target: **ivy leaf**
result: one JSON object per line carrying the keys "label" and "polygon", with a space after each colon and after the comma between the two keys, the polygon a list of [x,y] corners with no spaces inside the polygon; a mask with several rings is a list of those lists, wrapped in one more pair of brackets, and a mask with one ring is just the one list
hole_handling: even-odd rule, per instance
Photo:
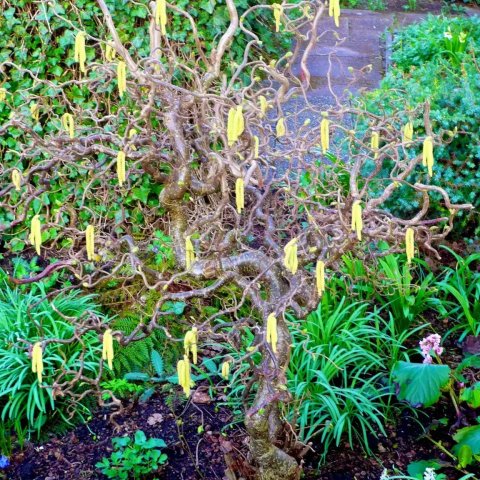
{"label": "ivy leaf", "polygon": [[399,400],[407,400],[413,407],[418,407],[422,406],[427,407],[433,405],[439,400],[441,393],[441,389],[446,386],[449,380],[450,368],[446,365],[438,365],[413,363],[401,361],[396,363],[393,369],[392,374],[393,381],[398,384],[400,390],[396,393]]}
{"label": "ivy leaf", "polygon": [[133,189],[132,192],[132,198],[136,200],[140,200],[142,203],[146,203],[148,199],[148,196],[150,192],[150,188],[141,186],[143,187],[138,187]]}
{"label": "ivy leaf", "polygon": [[162,308],[163,311],[167,311],[176,314],[174,315],[179,315],[183,314],[186,304],[185,302],[173,302],[167,301]]}

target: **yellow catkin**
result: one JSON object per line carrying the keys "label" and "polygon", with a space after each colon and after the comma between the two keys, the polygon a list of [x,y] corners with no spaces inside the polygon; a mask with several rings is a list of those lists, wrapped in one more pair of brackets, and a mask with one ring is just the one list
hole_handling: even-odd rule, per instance
{"label": "yellow catkin", "polygon": [[177,368],[178,384],[185,390],[184,384],[185,374],[185,363],[183,359],[177,362]]}
{"label": "yellow catkin", "polygon": [[372,131],[371,142],[371,148],[374,153],[374,159],[377,159],[378,157],[378,152],[380,140],[379,132],[375,131],[373,133]]}
{"label": "yellow catkin", "polygon": [[228,145],[231,146],[237,141],[244,131],[245,126],[244,121],[243,112],[243,108],[241,104],[235,108],[232,108],[229,110],[227,127],[227,137]]}
{"label": "yellow catkin", "polygon": [[105,49],[105,57],[108,62],[112,62],[115,58],[116,54],[116,50],[115,49],[111,44],[107,43]]}
{"label": "yellow catkin", "polygon": [[183,360],[179,360],[177,364],[178,383],[182,387],[185,394],[188,398],[190,395],[191,387],[192,383],[191,376],[191,369],[190,362],[188,356],[184,355]]}
{"label": "yellow catkin", "polygon": [[93,261],[95,257],[95,246],[94,248],[95,241],[95,237],[94,226],[92,225],[88,225],[85,232],[86,242],[87,259],[90,261]]}
{"label": "yellow catkin", "polygon": [[276,126],[276,134],[278,138],[279,138],[285,135],[286,133],[286,129],[284,119],[283,117],[279,119]]}
{"label": "yellow catkin", "polygon": [[254,153],[253,158],[256,159],[259,157],[259,140],[258,136],[253,136],[254,149]]}
{"label": "yellow catkin", "polygon": [[318,260],[316,264],[316,281],[317,291],[320,298],[325,290],[325,265],[323,261],[322,260]]}
{"label": "yellow catkin", "polygon": [[263,118],[268,108],[268,104],[267,100],[265,96],[259,96],[260,107],[261,113],[260,118]]}
{"label": "yellow catkin", "polygon": [[322,116],[324,117],[321,121],[320,127],[321,139],[321,144],[323,155],[327,152],[329,148],[330,136],[329,134],[330,122],[327,117],[328,113],[326,112],[322,112]]}
{"label": "yellow catkin", "polygon": [[198,355],[198,331],[196,327],[192,327],[192,329],[188,331],[185,335],[184,340],[184,346],[185,354],[188,358],[191,352],[192,358],[194,364],[197,365]]}
{"label": "yellow catkin", "polygon": [[403,133],[404,141],[407,142],[411,142],[413,139],[413,123],[410,121],[406,123],[403,129]]}
{"label": "yellow catkin", "polygon": [[273,13],[275,22],[275,31],[278,32],[280,31],[281,19],[281,17],[283,13],[283,9],[282,5],[276,3],[272,5],[273,9]]}
{"label": "yellow catkin", "polygon": [[33,120],[37,121],[38,123],[40,112],[40,111],[39,107],[37,103],[34,103],[30,105],[30,112]]}
{"label": "yellow catkin", "polygon": [[236,181],[236,205],[237,211],[240,215],[241,214],[245,204],[244,197],[244,182],[243,178],[237,178]]}
{"label": "yellow catkin", "polygon": [[356,232],[358,240],[362,240],[362,232],[363,228],[362,211],[361,202],[358,200],[353,203],[352,208],[352,222],[351,226],[352,230]]}
{"label": "yellow catkin", "polygon": [[422,160],[423,166],[427,167],[428,174],[431,178],[433,175],[433,167],[434,163],[433,148],[433,141],[431,137],[427,136],[424,141],[423,145],[423,149]]}
{"label": "yellow catkin", "polygon": [[337,28],[339,27],[340,9],[340,5],[339,0],[329,0],[329,16],[334,18],[334,21]]}
{"label": "yellow catkin", "polygon": [[228,361],[224,361],[222,364],[222,372],[221,374],[223,379],[227,380],[229,379],[230,369],[230,362]]}
{"label": "yellow catkin", "polygon": [[298,265],[298,257],[297,253],[298,247],[297,245],[298,239],[294,238],[288,242],[284,248],[284,265],[288,271],[289,271],[293,274],[297,273]]}
{"label": "yellow catkin", "polygon": [[80,71],[84,74],[86,71],[85,64],[86,60],[85,39],[85,32],[77,32],[75,39],[75,43],[74,58],[75,62],[79,63]]}
{"label": "yellow catkin", "polygon": [[73,116],[69,113],[65,113],[62,117],[62,126],[64,130],[68,132],[71,139],[73,139],[75,135],[75,124]]}
{"label": "yellow catkin", "polygon": [[236,137],[237,139],[241,136],[244,131],[245,123],[244,125],[243,109],[242,105],[240,105],[236,107],[235,118]]}
{"label": "yellow catkin", "polygon": [[126,85],[126,65],[124,61],[120,60],[118,63],[117,68],[117,79],[119,95],[121,98],[126,91],[127,86]]}
{"label": "yellow catkin", "polygon": [[413,259],[415,254],[414,239],[414,229],[410,227],[406,229],[405,238],[406,250],[407,262],[410,266],[412,259]]}
{"label": "yellow catkin", "polygon": [[192,241],[190,236],[185,237],[185,249],[186,255],[185,259],[186,263],[186,270],[190,269],[191,265],[196,261],[195,253]]}
{"label": "yellow catkin", "polygon": [[117,159],[116,163],[117,169],[117,176],[120,187],[126,182],[126,156],[124,151],[119,151],[117,155]]}
{"label": "yellow catkin", "polygon": [[[136,129],[133,128],[129,130],[129,131],[128,137],[130,140],[134,138],[137,134],[138,133]],[[134,151],[138,149],[136,147],[134,144],[130,144],[130,149]]]}
{"label": "yellow catkin", "polygon": [[277,353],[277,343],[278,339],[277,326],[277,320],[273,312],[267,318],[267,325],[266,340],[271,346],[274,353]]}
{"label": "yellow catkin", "polygon": [[44,370],[43,361],[43,356],[42,347],[40,342],[36,342],[33,346],[31,356],[32,354],[32,372],[37,374],[38,383],[41,384],[42,382],[42,375]]}
{"label": "yellow catkin", "polygon": [[12,182],[17,192],[21,190],[22,175],[18,169],[13,169],[12,172],[11,176]]}
{"label": "yellow catkin", "polygon": [[108,367],[112,370],[113,364],[114,355],[112,329],[108,329],[104,332],[103,339],[102,359],[107,361]]}
{"label": "yellow catkin", "polygon": [[237,141],[235,124],[236,110],[233,106],[229,111],[228,115],[227,132],[227,136],[228,146],[232,146],[235,143],[236,139]]}
{"label": "yellow catkin", "polygon": [[155,20],[157,25],[160,26],[160,30],[162,35],[166,35],[167,14],[166,13],[166,1],[164,0],[157,0],[156,2],[155,15]]}
{"label": "yellow catkin", "polygon": [[8,91],[4,88],[0,88],[0,101],[2,102],[6,100],[7,92]]}
{"label": "yellow catkin", "polygon": [[30,238],[29,236],[30,242],[34,247],[38,255],[40,255],[41,249],[42,240],[41,233],[41,224],[40,220],[39,215],[35,215],[32,219],[31,223]]}

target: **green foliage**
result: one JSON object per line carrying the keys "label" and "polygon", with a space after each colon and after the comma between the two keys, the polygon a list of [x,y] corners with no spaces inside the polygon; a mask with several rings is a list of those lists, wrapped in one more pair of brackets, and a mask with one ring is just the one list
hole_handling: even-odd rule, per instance
{"label": "green foliage", "polygon": [[[94,302],[94,296],[81,296],[77,290],[62,293],[53,298],[45,298],[46,292],[43,284],[32,285],[29,289],[12,288],[4,281],[0,281],[0,404],[2,421],[14,426],[20,436],[24,428],[40,432],[48,420],[71,423],[71,418],[75,415],[81,418],[88,414],[87,400],[77,402],[74,410],[66,397],[54,398],[51,386],[59,371],[78,371],[83,354],[83,375],[94,377],[98,374],[101,345],[95,332],[88,332],[82,335],[82,341],[63,344],[55,343],[47,344],[44,349],[43,360],[44,364],[43,385],[39,386],[36,374],[32,373],[29,345],[47,338],[71,339],[75,327],[64,317],[77,319],[89,311],[103,318]],[[65,374],[64,381],[72,380],[73,374]],[[76,387],[77,392],[81,391],[82,385]]]}
{"label": "green foliage", "polygon": [[467,334],[480,335],[480,272],[477,270],[480,263],[480,253],[474,253],[464,258],[447,248],[450,254],[454,256],[457,263],[455,268],[446,267],[436,283],[437,291],[437,297],[433,302],[434,309],[444,318],[448,318],[456,324],[450,331],[462,331],[460,339],[463,339]]}
{"label": "green foliage", "polygon": [[[437,134],[443,130],[446,144],[435,146],[435,161],[434,175],[430,183],[445,187],[453,203],[472,203],[477,209],[480,205],[480,195],[477,187],[480,176],[478,161],[480,157],[480,78],[474,58],[478,58],[480,51],[480,18],[457,18],[429,17],[426,21],[410,26],[396,34],[392,48],[392,61],[394,66],[387,73],[379,89],[366,94],[360,102],[367,110],[386,116],[394,111],[411,109],[428,100],[430,104],[430,115],[433,131]],[[401,186],[387,206],[392,212],[405,218],[411,218],[418,209],[420,198],[412,188]],[[478,230],[479,210],[459,215],[453,225],[457,234],[467,236]],[[421,112],[413,117],[414,137],[425,136],[423,117]],[[448,214],[442,198],[433,192],[431,196],[432,207],[437,213]],[[410,178],[411,183],[418,181],[427,181],[422,170],[418,169]],[[421,152],[421,142],[409,149],[410,155]],[[465,44],[459,42],[461,32],[466,33]],[[443,35],[450,29],[452,37],[451,41]],[[449,132],[457,132],[451,137]]]}
{"label": "green foliage", "polygon": [[474,426],[466,427],[459,430],[457,432],[453,437],[457,444],[453,447],[453,452],[458,454],[461,449],[465,446],[470,447],[472,455],[480,455],[480,425],[476,425]]}
{"label": "green foliage", "polygon": [[[397,255],[391,254],[379,260],[378,270],[378,274],[381,280],[380,290],[376,296],[376,300],[393,315],[398,329],[403,331],[410,327],[414,321],[419,319],[422,313],[426,311],[430,305],[430,300],[433,296],[435,292],[433,288],[434,278],[433,273],[429,273],[424,276],[421,268],[416,269],[420,277],[414,283],[412,273],[412,267],[408,265],[404,258]],[[417,260],[415,263],[425,266],[423,262]]]}
{"label": "green foliage", "polygon": [[383,425],[387,412],[388,397],[392,392],[384,386],[388,377],[388,368],[401,354],[403,337],[396,339],[394,321],[386,322],[376,313],[367,313],[368,303],[351,303],[344,296],[338,304],[326,293],[316,311],[309,315],[305,321],[297,321],[293,316],[288,317],[294,324],[294,341],[289,369],[287,370],[288,386],[295,399],[289,414],[299,426],[299,436],[304,441],[308,441],[314,436],[319,435],[324,449],[323,458],[331,446],[338,445],[344,434],[352,446],[358,441],[368,452],[368,436],[383,432]]}
{"label": "green foliage", "polygon": [[[117,376],[122,376],[125,372],[136,371],[140,371],[150,363],[150,356],[155,344],[155,333],[141,340],[131,342],[125,346],[119,345],[117,341],[114,344],[114,371]],[[142,320],[135,316],[125,316],[113,320],[110,327],[114,330],[118,330],[127,335],[131,334]]]}
{"label": "green foliage", "polygon": [[387,315],[392,315],[398,331],[404,331],[416,321],[420,320],[422,314],[429,308],[435,293],[434,283],[435,279],[433,273],[429,272],[425,262],[415,259],[413,265],[409,266],[404,255],[390,254],[377,261],[375,265],[367,266],[362,260],[351,255],[343,255],[339,275],[332,276],[328,282],[328,287],[336,299],[347,296],[363,301],[369,301],[381,306]]}
{"label": "green foliage", "polygon": [[480,382],[478,382],[471,386],[472,387],[465,388],[462,392],[460,396],[460,401],[466,402],[470,407],[475,409],[480,407]]}
{"label": "green foliage", "polygon": [[[92,102],[90,88],[72,83],[63,87],[64,97],[58,96],[59,84],[73,80],[76,69],[73,59],[75,34],[78,29],[87,32],[87,63],[101,62],[105,48],[94,47],[89,36],[107,41],[111,39],[101,21],[103,17],[96,0],[84,0],[75,3],[58,1],[36,4],[28,0],[18,0],[0,13],[0,63],[7,62],[17,65],[19,70],[5,65],[0,87],[7,89],[7,98],[0,106],[0,124],[7,121],[13,109],[20,106],[26,118],[32,117],[26,99],[31,93],[39,98],[40,122],[31,121],[33,130],[42,138],[60,129],[60,116],[69,110],[65,100],[85,111],[103,109],[106,115],[119,114],[119,136],[128,127],[121,117],[121,110],[127,103],[118,100],[114,81],[97,87],[106,92],[107,101],[104,106]],[[160,217],[164,211],[158,207],[158,196],[163,187],[139,172],[128,177],[132,187],[119,199],[117,190],[112,188],[107,197],[100,200],[93,195],[84,195],[89,188],[96,189],[97,180],[92,185],[88,170],[79,168],[70,170],[69,175],[50,179],[50,189],[32,202],[27,221],[45,205],[53,216],[59,213],[57,225],[42,232],[43,241],[58,239],[62,227],[74,222],[84,229],[92,216],[116,221],[119,233],[124,231],[123,221],[128,223],[132,234],[145,235],[145,225],[152,225],[152,219],[145,216],[147,211],[154,211]],[[150,53],[148,0],[140,0],[134,3],[109,1],[107,3],[121,40],[134,58],[146,58]],[[187,8],[189,15],[196,21],[201,42],[208,54],[228,26],[229,16],[225,0],[202,0],[194,4],[181,0],[175,7]],[[257,9],[245,18],[245,25],[263,40],[263,51],[255,50],[254,55],[278,58],[279,52],[285,51],[290,42],[289,34],[276,35],[273,27],[273,16],[271,10]],[[182,45],[179,55],[186,59],[198,57],[189,19],[168,8],[168,37]],[[21,162],[17,153],[20,149],[18,141],[21,131],[12,127],[0,138],[0,148],[4,170],[15,167],[22,171],[29,170],[32,166]],[[224,70],[228,75],[242,61],[247,38],[240,28],[226,54]],[[27,231],[22,227],[3,235],[0,245],[4,242],[10,251],[21,252],[27,244]],[[262,2],[235,1],[240,16],[246,9]],[[11,213],[3,210],[0,214],[0,222],[10,223],[13,219]],[[103,152],[91,159],[102,165],[110,159]],[[166,269],[173,258],[161,259],[157,253],[155,261]],[[70,247],[71,238],[62,238],[58,241],[59,247]],[[50,80],[49,85],[39,85],[35,77]],[[93,69],[87,74],[91,77],[99,77],[98,73]],[[30,181],[34,186],[39,178],[34,176]],[[20,194],[12,191],[12,196],[15,201]],[[150,248],[155,249],[156,240]]]}
{"label": "green foliage", "polygon": [[171,237],[165,234],[159,230],[155,230],[154,238],[148,248],[155,255],[154,260],[156,266],[159,267],[162,272],[169,269],[173,268],[175,264],[175,260],[173,248],[173,242]]}
{"label": "green foliage", "polygon": [[405,400],[415,407],[428,407],[436,403],[439,399],[441,395],[441,390],[448,384],[450,377],[450,368],[446,365],[441,365],[418,363],[413,363],[401,361],[394,366],[392,373],[392,378],[394,382],[398,384],[399,388],[398,396],[399,400]]}
{"label": "green foliage", "polygon": [[116,397],[120,399],[124,399],[131,396],[136,396],[140,394],[144,391],[143,387],[127,381],[128,380],[115,378],[107,381],[101,382],[100,386],[106,392],[102,395],[104,400],[108,400],[111,398],[111,394],[107,391],[110,391]]}
{"label": "green foliage", "polygon": [[109,458],[105,457],[95,465],[107,478],[119,480],[136,479],[142,479],[145,475],[157,473],[167,461],[167,455],[161,451],[167,446],[164,440],[156,438],[147,438],[143,431],[138,430],[133,438],[125,437],[116,437],[112,439],[112,445],[114,450]]}
{"label": "green foliage", "polygon": [[[431,460],[423,460],[410,463],[407,468],[408,473],[414,478],[418,480],[424,480],[424,473],[427,468],[431,468],[435,470],[441,468],[442,464],[435,459]],[[445,479],[445,475],[435,477],[440,480],[441,478]]]}

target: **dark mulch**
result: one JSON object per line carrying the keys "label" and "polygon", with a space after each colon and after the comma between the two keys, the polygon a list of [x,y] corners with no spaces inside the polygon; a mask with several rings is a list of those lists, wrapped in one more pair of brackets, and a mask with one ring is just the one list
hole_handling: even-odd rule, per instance
{"label": "dark mulch", "polygon": [[27,444],[26,449],[13,457],[13,465],[6,471],[8,480],[42,480],[101,479],[106,478],[95,469],[95,464],[112,451],[111,438],[117,436],[132,435],[140,428],[149,437],[163,438],[167,444],[168,463],[164,470],[154,477],[174,480],[179,479],[223,479],[226,470],[225,455],[230,462],[238,462],[234,467],[243,463],[240,449],[245,449],[242,443],[245,436],[243,431],[237,428],[228,428],[233,416],[228,410],[218,407],[213,404],[192,404],[176,405],[172,410],[167,404],[171,403],[173,397],[166,395],[155,395],[146,404],[133,404],[120,415],[114,418],[119,425],[117,429],[109,420],[107,412],[98,412],[88,424],[79,427],[62,437],[52,439],[41,445]]}
{"label": "dark mulch", "polygon": [[[247,451],[245,431],[238,427],[230,427],[233,417],[231,412],[214,404],[183,404],[170,408],[173,397],[166,395],[155,395],[145,404],[133,404],[115,419],[120,427],[116,429],[105,412],[98,412],[88,424],[80,426],[62,437],[54,438],[40,445],[28,444],[25,450],[14,455],[11,467],[6,471],[8,480],[38,480],[105,479],[95,468],[95,463],[111,453],[111,437],[134,434],[140,428],[150,437],[162,438],[167,442],[168,466],[154,478],[188,480],[244,479],[252,478],[245,462]],[[399,415],[397,426],[389,426],[387,437],[380,435],[378,439],[371,438],[370,446],[372,453],[368,456],[356,446],[352,447],[346,442],[330,452],[326,464],[319,469],[319,455],[315,451],[305,457],[304,480],[378,480],[383,469],[395,467],[405,472],[408,465],[412,461],[436,458],[448,462],[447,456],[422,434],[433,425],[432,436],[448,448],[452,447],[453,443],[447,427],[440,425],[432,419],[448,418],[451,424],[456,415],[448,401],[443,401],[426,413],[419,413],[416,418],[408,408]],[[459,478],[457,471],[449,469],[443,471],[449,479]],[[227,463],[238,477],[226,477]],[[322,447],[313,441],[312,447],[320,452]],[[480,470],[468,469],[474,473],[480,474]]]}

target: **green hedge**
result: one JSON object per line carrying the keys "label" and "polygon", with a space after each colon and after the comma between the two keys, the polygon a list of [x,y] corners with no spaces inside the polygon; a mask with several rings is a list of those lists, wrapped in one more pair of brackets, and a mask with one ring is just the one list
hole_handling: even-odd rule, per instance
{"label": "green hedge", "polygon": [[[480,55],[480,18],[453,18],[431,17],[423,22],[408,27],[396,35],[393,42],[392,67],[383,80],[379,89],[365,95],[360,101],[370,111],[387,115],[392,111],[413,108],[429,99],[431,106],[431,119],[434,132],[442,130],[457,132],[451,143],[434,148],[436,161],[432,183],[446,188],[454,203],[473,203],[475,210],[467,214],[460,215],[455,224],[456,234],[466,237],[479,234],[480,180],[480,75],[478,59]],[[406,218],[416,213],[420,200],[411,188],[399,188],[395,199],[389,205],[389,209]],[[414,122],[416,136],[424,135],[423,119],[420,113]],[[433,208],[439,211],[445,210],[440,198],[432,194]],[[417,153],[422,146],[417,144]]]}

